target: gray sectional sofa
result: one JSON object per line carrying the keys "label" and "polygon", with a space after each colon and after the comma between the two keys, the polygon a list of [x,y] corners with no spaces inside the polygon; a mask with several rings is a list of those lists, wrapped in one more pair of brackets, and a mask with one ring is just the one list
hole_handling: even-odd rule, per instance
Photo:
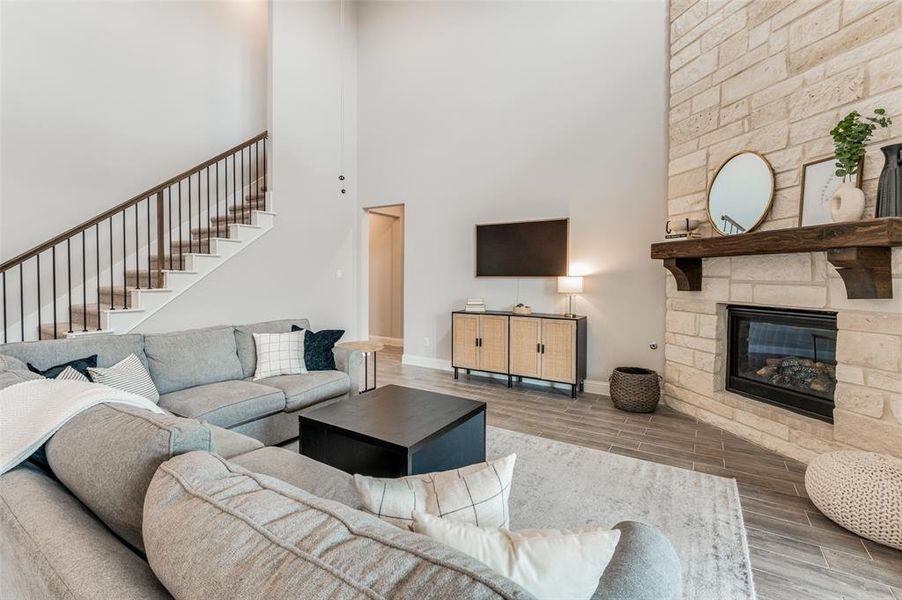
{"label": "gray sectional sofa", "polygon": [[223,326],[168,333],[85,336],[73,339],[15,343],[0,345],[0,354],[11,356],[42,369],[97,353],[98,367],[109,367],[134,352],[144,363],[161,395],[159,405],[177,416],[195,419],[250,436],[269,446],[298,437],[298,415],[301,409],[326,401],[358,394],[358,374],[363,354],[339,348],[334,349],[337,371],[315,371],[301,375],[286,375],[252,381],[256,365],[256,353],[252,333],[288,333],[293,325],[309,328],[307,319],[286,319],[239,326]]}
{"label": "gray sectional sofa", "polygon": [[[322,376],[274,378],[261,384],[247,380],[255,367],[251,331],[287,331],[296,320],[150,336],[127,335],[0,346],[0,352],[45,367],[97,352],[100,366],[110,365],[133,352],[143,357],[162,394],[160,404],[173,413],[161,415],[116,404],[100,404],[73,417],[45,445],[46,467],[25,463],[0,476],[0,594],[5,599],[119,598],[393,598],[529,599],[528,593],[481,563],[431,539],[390,525],[360,510],[351,475],[271,444],[297,436],[297,413],[314,404],[356,393],[358,354],[335,351],[339,371]],[[640,523],[624,522],[616,554],[603,575],[594,598],[617,600],[677,600],[681,594],[681,567],[672,546],[660,532]],[[0,360],[0,382],[16,381],[16,360]]]}

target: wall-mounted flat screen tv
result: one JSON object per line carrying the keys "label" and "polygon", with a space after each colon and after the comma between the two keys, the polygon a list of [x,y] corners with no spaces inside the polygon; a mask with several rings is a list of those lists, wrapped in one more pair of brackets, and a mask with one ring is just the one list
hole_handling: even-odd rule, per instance
{"label": "wall-mounted flat screen tv", "polygon": [[476,225],[476,276],[481,277],[547,277],[566,276],[568,269],[568,238],[569,220],[565,218],[549,220],[480,225]]}

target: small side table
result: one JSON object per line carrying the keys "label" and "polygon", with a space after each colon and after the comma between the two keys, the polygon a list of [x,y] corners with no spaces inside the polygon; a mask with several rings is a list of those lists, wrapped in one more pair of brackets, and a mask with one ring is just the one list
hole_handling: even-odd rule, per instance
{"label": "small side table", "polygon": [[[336,344],[336,346],[352,350],[361,351],[364,355],[364,389],[360,390],[359,393],[365,393],[376,389],[376,353],[384,348],[384,344],[378,342],[368,341],[348,341]],[[371,354],[373,365],[373,386],[369,387],[368,358]]]}

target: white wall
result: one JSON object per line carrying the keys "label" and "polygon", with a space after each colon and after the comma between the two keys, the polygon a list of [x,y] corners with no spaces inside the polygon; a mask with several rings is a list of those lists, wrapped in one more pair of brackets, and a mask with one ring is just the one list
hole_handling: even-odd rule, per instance
{"label": "white wall", "polygon": [[664,273],[648,256],[650,242],[659,239],[663,225],[666,188],[666,2],[363,2],[358,11],[360,206],[404,202],[406,222],[405,358],[439,366],[450,358],[450,311],[461,307],[467,297],[484,297],[489,308],[508,308],[520,300],[540,311],[564,312],[566,299],[556,294],[554,279],[521,280],[501,279],[474,278],[474,224],[567,216],[571,218],[571,257],[575,274],[587,274],[586,293],[574,301],[575,311],[589,316],[589,379],[606,380],[612,367],[625,363],[661,369],[662,352],[649,350],[649,342],[663,343]]}
{"label": "white wall", "polygon": [[267,5],[266,1],[160,2],[3,0],[0,10],[0,92],[2,103],[0,147],[0,259],[7,259],[266,129],[267,63]]}
{"label": "white wall", "polygon": [[[338,1],[298,2],[276,0],[271,6],[271,161],[273,208],[278,214],[273,230],[142,324],[140,332],[165,331],[224,323],[242,323],[276,318],[309,317],[314,328],[342,328],[348,330],[345,339],[357,338],[357,308],[361,294],[355,272],[359,247],[358,211],[356,196],[356,17],[353,3],[346,3],[343,38]],[[342,39],[344,43],[346,93],[344,158],[347,194],[339,194],[340,134],[340,95]]]}

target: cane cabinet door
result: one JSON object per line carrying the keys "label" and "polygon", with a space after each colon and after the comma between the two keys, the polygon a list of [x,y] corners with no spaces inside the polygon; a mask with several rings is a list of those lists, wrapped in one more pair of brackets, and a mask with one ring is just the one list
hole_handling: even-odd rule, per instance
{"label": "cane cabinet door", "polygon": [[541,343],[542,371],[542,378],[544,379],[572,384],[576,382],[576,321],[560,319],[542,319],[542,339]]}

